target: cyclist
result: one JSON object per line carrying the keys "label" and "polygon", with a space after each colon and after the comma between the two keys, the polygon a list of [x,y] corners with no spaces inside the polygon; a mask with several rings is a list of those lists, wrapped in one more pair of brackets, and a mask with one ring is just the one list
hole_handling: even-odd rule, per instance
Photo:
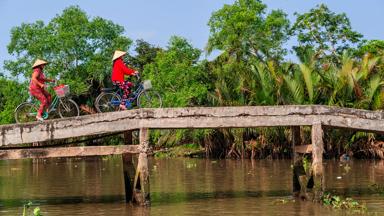
{"label": "cyclist", "polygon": [[130,89],[133,85],[130,81],[125,81],[124,76],[125,75],[137,75],[139,72],[126,66],[122,58],[122,57],[127,53],[119,50],[115,50],[112,60],[113,61],[112,76],[112,80],[113,84],[118,86],[123,92],[121,103],[119,107],[123,110],[127,110],[126,109],[125,103],[128,98],[129,92],[130,94]]}
{"label": "cyclist", "polygon": [[33,65],[32,67],[33,71],[31,80],[29,88],[30,94],[36,98],[41,102],[36,118],[37,120],[41,121],[45,120],[44,119],[42,115],[44,111],[48,111],[48,108],[51,102],[51,95],[44,89],[45,85],[45,82],[53,82],[56,80],[44,78],[46,77],[45,76],[43,72],[43,69],[47,63],[47,62],[43,60],[37,59]]}

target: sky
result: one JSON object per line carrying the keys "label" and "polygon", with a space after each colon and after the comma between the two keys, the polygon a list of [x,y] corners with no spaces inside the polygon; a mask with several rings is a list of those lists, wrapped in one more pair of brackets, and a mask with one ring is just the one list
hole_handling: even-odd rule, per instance
{"label": "sky", "polygon": [[[3,61],[15,58],[7,53],[7,46],[10,41],[10,31],[12,27],[19,26],[23,23],[32,23],[38,20],[43,20],[46,24],[54,17],[62,12],[65,8],[73,5],[77,5],[91,17],[99,16],[111,20],[125,28],[125,35],[134,40],[141,39],[158,46],[165,47],[169,39],[172,35],[176,35],[184,37],[196,47],[203,50],[209,37],[209,30],[207,23],[212,13],[220,8],[225,4],[231,4],[235,0],[116,0],[110,1],[92,0],[0,0],[0,72],[4,72],[7,74],[3,69]],[[287,14],[292,23],[295,17],[293,12],[303,13],[308,11],[312,8],[319,4],[324,3],[333,11],[339,13],[346,13],[351,22],[353,30],[363,34],[366,39],[384,39],[384,27],[382,23],[384,19],[384,0],[304,0],[264,0],[263,2],[268,6],[268,10],[275,9],[281,9]],[[295,40],[289,40],[285,46],[290,47],[295,44]]]}

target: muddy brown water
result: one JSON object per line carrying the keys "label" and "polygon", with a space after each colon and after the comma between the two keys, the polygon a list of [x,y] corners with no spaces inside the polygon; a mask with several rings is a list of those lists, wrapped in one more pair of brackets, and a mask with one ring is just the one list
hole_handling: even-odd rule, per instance
{"label": "muddy brown water", "polygon": [[[0,216],[22,215],[23,205],[29,201],[33,203],[32,209],[38,205],[43,215],[69,215],[73,216],[92,215],[223,215],[344,215],[351,213],[346,211],[335,210],[309,202],[296,201],[291,197],[292,179],[290,160],[219,160],[197,159],[150,159],[150,177],[152,205],[148,208],[137,207],[124,203],[124,190],[121,157],[116,156],[101,158],[32,160],[0,161]],[[372,188],[373,184],[384,185],[384,161],[367,161],[357,160],[348,162],[348,166],[342,165],[337,161],[325,161],[325,182],[327,190],[336,194],[353,198],[367,206],[369,215],[384,215],[384,191]]]}

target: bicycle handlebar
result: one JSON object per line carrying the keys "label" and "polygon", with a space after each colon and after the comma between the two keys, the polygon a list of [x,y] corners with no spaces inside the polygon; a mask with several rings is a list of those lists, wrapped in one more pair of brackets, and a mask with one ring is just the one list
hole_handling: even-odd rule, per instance
{"label": "bicycle handlebar", "polygon": [[43,84],[46,86],[56,86],[57,85],[57,81],[56,80],[53,82],[47,82]]}

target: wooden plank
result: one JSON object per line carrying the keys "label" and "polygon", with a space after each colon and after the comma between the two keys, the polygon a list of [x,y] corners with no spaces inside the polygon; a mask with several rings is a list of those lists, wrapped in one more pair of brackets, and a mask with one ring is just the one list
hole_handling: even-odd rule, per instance
{"label": "wooden plank", "polygon": [[81,116],[76,118],[58,119],[46,121],[42,123],[37,123],[6,125],[0,126],[0,146],[15,145],[25,143],[40,142],[49,140],[62,139],[115,132],[121,132],[129,130],[136,130],[142,128],[172,129],[175,128],[238,128],[286,126],[308,126],[312,125],[316,122],[321,122],[322,125],[327,126],[345,128],[384,133],[384,123],[383,112],[378,112],[317,105],[313,106],[256,106],[234,107],[204,107],[182,108],[148,109],[140,109],[125,111]]}
{"label": "wooden plank", "polygon": [[312,152],[313,148],[312,144],[307,144],[309,145],[305,145],[295,146],[295,153],[299,153],[303,154],[310,153]]}
{"label": "wooden plank", "polygon": [[49,148],[36,148],[26,149],[4,150],[0,150],[0,160],[18,159],[33,158],[43,158],[66,157],[74,157],[93,156],[110,155],[121,154],[126,153],[135,154],[139,153],[137,145],[131,145],[127,146],[98,146],[76,147],[71,147]]}

